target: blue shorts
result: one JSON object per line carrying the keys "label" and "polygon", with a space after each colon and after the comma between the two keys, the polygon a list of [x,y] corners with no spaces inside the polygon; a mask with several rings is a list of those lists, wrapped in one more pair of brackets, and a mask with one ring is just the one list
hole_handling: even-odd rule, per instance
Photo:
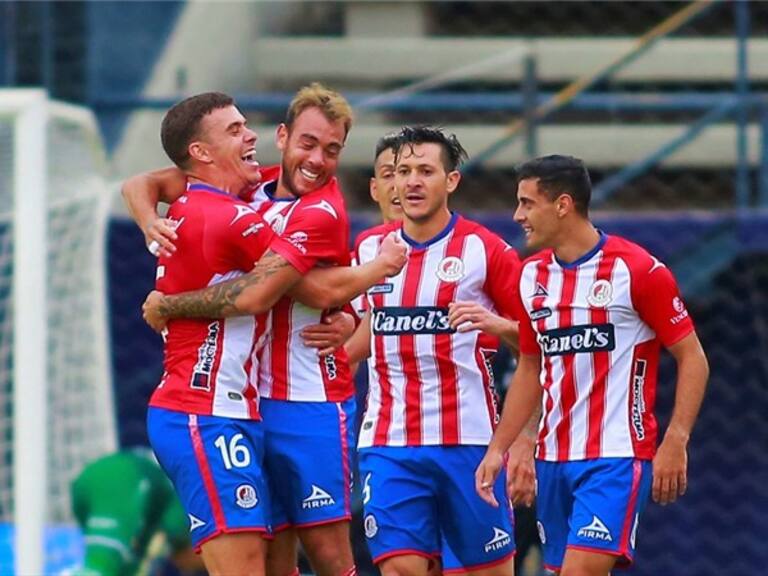
{"label": "blue shorts", "polygon": [[[415,554],[430,558],[443,555],[443,571],[448,573],[474,570],[505,562],[513,556],[515,549],[512,512],[505,494],[505,478],[502,474],[493,488],[500,507],[495,508],[484,502],[475,491],[474,472],[486,451],[485,446],[420,446],[416,447],[376,447],[361,449],[359,455],[364,511],[364,525],[369,548],[376,564],[390,557],[406,554]],[[451,550],[443,553],[444,541]]]}
{"label": "blue shorts", "polygon": [[570,462],[550,462],[537,460],[536,465],[538,487],[536,505],[539,533],[543,545],[544,563],[549,570],[561,568],[567,547],[618,556],[617,566],[626,566],[633,561],[638,520],[648,501],[652,479],[652,466],[650,461],[627,458],[603,458]]}
{"label": "blue shorts", "polygon": [[195,415],[158,408],[149,407],[147,425],[150,444],[160,464],[172,482],[190,521],[190,537],[196,550],[206,541],[222,533],[249,531],[270,532],[270,501],[267,483],[262,469],[263,459],[263,428],[261,422],[201,415]]}
{"label": "blue shorts", "polygon": [[351,519],[351,484],[355,446],[354,424],[355,418],[355,398],[342,402],[306,402],[275,400],[262,398],[260,406],[265,432],[265,468],[269,479],[272,498],[272,525],[276,531],[289,527],[308,527]]}

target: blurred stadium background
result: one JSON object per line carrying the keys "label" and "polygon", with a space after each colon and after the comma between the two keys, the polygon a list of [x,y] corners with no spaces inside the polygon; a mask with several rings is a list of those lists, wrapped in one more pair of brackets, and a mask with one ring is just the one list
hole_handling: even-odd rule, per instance
{"label": "blurred stadium background", "polygon": [[[344,92],[356,107],[357,118],[342,159],[341,177],[356,232],[377,221],[367,188],[376,138],[409,122],[436,122],[457,134],[472,156],[454,205],[520,246],[520,233],[510,218],[515,205],[512,167],[528,157],[557,152],[585,158],[595,182],[594,220],[607,232],[622,234],[642,244],[668,263],[679,279],[711,363],[710,389],[690,446],[690,489],[682,500],[666,509],[650,504],[638,537],[637,575],[741,575],[762,573],[768,564],[768,114],[768,2],[511,1],[507,2],[295,2],[289,0],[244,2],[0,2],[0,88],[43,87],[51,98],[83,108],[50,108],[47,145],[48,219],[48,408],[48,516],[57,531],[50,532],[45,571],[52,573],[76,559],[66,486],[83,461],[119,442],[122,447],[146,443],[144,416],[147,399],[161,372],[161,342],[140,321],[140,304],[153,282],[153,262],[118,199],[118,181],[135,172],[166,165],[157,134],[164,109],[180,98],[204,90],[233,93],[261,136],[258,152],[263,164],[277,160],[271,137],[295,89],[316,79]],[[13,204],[14,126],[2,106],[15,96],[0,89],[0,236],[2,240],[0,400],[4,418],[0,440],[0,574],[12,573],[13,467],[19,459],[14,449],[14,360],[11,304]],[[665,426],[674,395],[671,364],[663,364],[657,409]],[[77,368],[98,366],[101,350],[109,356],[109,370],[81,375]],[[103,228],[98,211],[83,207],[111,202]],[[103,274],[109,315],[98,314]],[[107,320],[109,333],[101,336],[98,324]]]}

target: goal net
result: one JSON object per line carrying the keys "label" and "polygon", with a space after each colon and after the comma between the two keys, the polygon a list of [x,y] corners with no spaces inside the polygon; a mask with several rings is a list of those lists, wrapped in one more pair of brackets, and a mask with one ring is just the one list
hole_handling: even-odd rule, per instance
{"label": "goal net", "polygon": [[83,550],[70,511],[70,483],[88,461],[116,447],[105,311],[105,236],[109,194],[105,179],[105,156],[93,116],[86,109],[49,101],[40,90],[0,90],[0,411],[0,574],[51,574],[78,561]]}

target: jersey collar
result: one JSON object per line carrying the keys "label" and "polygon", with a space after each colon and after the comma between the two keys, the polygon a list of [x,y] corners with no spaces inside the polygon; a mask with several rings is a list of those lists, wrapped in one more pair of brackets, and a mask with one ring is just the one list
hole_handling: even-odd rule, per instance
{"label": "jersey collar", "polygon": [[198,191],[203,191],[226,195],[227,197],[232,195],[223,190],[208,184],[202,183],[187,183],[187,192]]}
{"label": "jersey collar", "polygon": [[566,262],[559,259],[553,252],[553,256],[556,262],[562,267],[566,269],[573,269],[593,258],[603,247],[607,239],[607,235],[603,231],[598,229],[599,239],[596,245],[586,253],[572,262]]}
{"label": "jersey collar", "polygon": [[406,234],[404,229],[401,228],[401,233],[404,240],[414,249],[424,249],[438,242],[447,236],[453,229],[459,217],[458,213],[451,213],[451,218],[445,228],[435,236],[425,242],[420,243],[411,238]]}

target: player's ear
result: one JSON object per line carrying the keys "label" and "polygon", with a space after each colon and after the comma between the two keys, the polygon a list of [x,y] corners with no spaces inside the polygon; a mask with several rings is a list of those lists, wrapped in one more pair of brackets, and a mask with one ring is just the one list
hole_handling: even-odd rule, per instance
{"label": "player's ear", "polygon": [[372,199],[376,202],[378,202],[378,191],[376,185],[376,179],[372,177],[372,178],[369,179],[369,192]]}
{"label": "player's ear", "polygon": [[558,217],[564,217],[569,213],[574,211],[575,207],[573,199],[569,194],[561,194],[555,201],[555,206]]}
{"label": "player's ear", "polygon": [[447,174],[447,192],[450,194],[454,192],[458,186],[461,178],[461,174],[458,170],[454,170]]}
{"label": "player's ear", "polygon": [[213,161],[207,148],[203,142],[195,141],[189,144],[188,149],[189,154],[192,159],[198,162],[209,164]]}
{"label": "player's ear", "polygon": [[275,138],[276,147],[282,152],[284,151],[286,147],[289,134],[288,127],[282,122],[277,128]]}

